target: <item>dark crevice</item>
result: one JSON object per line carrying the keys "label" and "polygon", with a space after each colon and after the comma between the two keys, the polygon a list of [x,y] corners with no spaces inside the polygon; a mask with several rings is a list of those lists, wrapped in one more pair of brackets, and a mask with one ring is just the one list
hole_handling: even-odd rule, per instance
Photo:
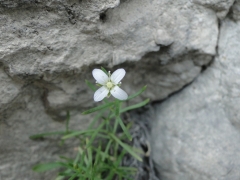
{"label": "dark crevice", "polygon": [[240,3],[240,2],[237,2],[237,0],[235,1],[234,2],[230,9],[229,10],[228,15],[227,13],[226,18],[228,18],[235,22],[239,20],[239,17],[238,19],[235,13],[237,13],[235,11],[239,12],[238,6],[240,5],[236,5]]}
{"label": "dark crevice", "polygon": [[169,94],[166,98],[159,100],[152,101],[151,104],[153,106],[157,104],[158,104],[162,103],[167,100],[171,97],[179,93],[186,88],[191,85],[198,76],[196,77],[192,80],[192,81],[188,83],[183,86],[179,90],[175,91],[174,92]]}
{"label": "dark crevice", "polygon": [[76,15],[75,11],[70,8],[65,6],[65,9],[68,15],[69,22],[72,24],[75,24],[77,20],[76,19]]}
{"label": "dark crevice", "polygon": [[201,67],[201,72],[199,73],[202,73],[209,67],[213,64],[215,56],[213,56],[212,60],[208,63],[202,66]]}
{"label": "dark crevice", "polygon": [[218,47],[219,43],[220,35],[221,25],[221,21],[223,21],[218,18],[217,21],[218,19],[218,36],[217,34],[218,38],[217,36],[217,41],[215,49],[216,54],[214,55],[216,56],[213,56],[212,60],[208,63],[207,64],[202,66],[201,73],[202,73],[210,66],[214,63],[215,59],[215,58],[219,56],[219,45]]}
{"label": "dark crevice", "polygon": [[136,173],[134,178],[132,179],[141,180],[160,180],[158,175],[157,174],[157,170],[155,166],[154,161],[151,155],[151,146],[149,140],[150,135],[152,126],[151,123],[152,123],[155,116],[154,109],[151,105],[148,105],[144,107],[130,112],[124,115],[128,117],[127,120],[133,124],[130,129],[130,134],[131,134],[133,138],[131,144],[131,146],[133,146],[143,151],[145,155],[141,155],[143,161],[141,162],[137,161],[130,156],[128,156],[124,157],[123,164],[125,166],[137,168],[137,173]]}
{"label": "dark crevice", "polygon": [[216,49],[216,56],[220,55],[219,54],[218,48],[220,48],[218,46],[220,37],[221,25],[221,21],[222,20],[218,19],[218,35]]}
{"label": "dark crevice", "polygon": [[105,12],[101,13],[100,13],[99,17],[100,21],[104,23],[105,21],[106,23],[107,17],[107,16]]}

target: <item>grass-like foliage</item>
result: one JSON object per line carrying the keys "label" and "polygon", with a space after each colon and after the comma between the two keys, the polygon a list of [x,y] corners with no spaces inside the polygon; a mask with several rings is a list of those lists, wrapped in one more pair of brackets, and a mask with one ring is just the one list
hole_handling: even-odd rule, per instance
{"label": "grass-like foliage", "polygon": [[[60,172],[56,178],[56,180],[66,180],[64,179],[73,180],[122,180],[124,179],[131,180],[136,172],[135,168],[122,166],[122,160],[125,154],[129,154],[141,162],[142,160],[140,156],[141,151],[131,146],[130,146],[132,138],[129,132],[130,124],[124,124],[121,114],[127,111],[142,107],[148,103],[149,99],[139,103],[123,108],[122,105],[124,102],[136,97],[145,91],[146,87],[143,87],[140,91],[128,97],[128,99],[123,101],[117,99],[111,102],[105,98],[102,102],[102,104],[98,106],[83,112],[83,115],[92,113],[96,114],[88,128],[89,129],[78,131],[73,131],[69,129],[70,112],[67,113],[66,127],[65,131],[52,132],[34,135],[29,138],[36,139],[54,135],[61,135],[62,142],[63,142],[71,138],[79,139],[79,147],[75,159],[60,156],[60,160],[56,162],[45,163],[34,166],[33,170],[37,172],[42,172],[58,168]],[[89,88],[95,91],[96,87],[88,81],[85,81]]]}

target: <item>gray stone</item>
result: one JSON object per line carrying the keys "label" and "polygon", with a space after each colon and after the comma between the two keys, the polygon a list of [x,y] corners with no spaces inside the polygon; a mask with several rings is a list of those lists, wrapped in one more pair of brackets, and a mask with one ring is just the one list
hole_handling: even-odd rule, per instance
{"label": "gray stone", "polygon": [[[17,97],[21,91],[21,84],[13,81],[8,75],[7,77],[7,75],[1,67],[0,72],[0,107],[2,108],[6,108],[7,110],[6,106],[7,106],[13,102]],[[0,109],[0,111],[3,111],[3,109]]]}
{"label": "gray stone", "polygon": [[24,92],[25,90],[24,85],[20,82],[15,81],[5,73],[4,69],[0,66],[0,121],[5,119],[6,121],[5,117],[7,117],[9,113],[10,114],[15,110],[20,108],[20,107],[24,105],[24,103],[22,103],[22,99],[21,96]]}
{"label": "gray stone", "polygon": [[232,17],[234,20],[239,21],[240,19],[240,0],[236,0],[233,6],[232,7]]}
{"label": "gray stone", "polygon": [[123,86],[130,95],[145,85],[148,85],[148,92],[137,101],[150,97],[153,100],[160,100],[192,81],[200,72],[202,67],[207,65],[212,59],[216,52],[218,33],[218,23],[216,14],[212,10],[186,0],[177,1],[173,0],[161,1],[156,0],[150,1],[140,0],[124,1],[119,4],[118,0],[68,1],[50,1],[12,0],[7,2],[0,1],[1,6],[0,10],[2,15],[0,20],[1,28],[1,34],[0,61],[3,65],[8,76],[25,84],[38,87],[45,92],[43,98],[45,109],[54,118],[63,118],[59,113],[64,109],[85,108],[93,105],[92,94],[84,83],[85,78],[93,81],[91,72],[95,65],[103,65],[107,68],[113,70],[113,66],[119,65],[127,70],[127,75],[123,82]]}
{"label": "gray stone", "polygon": [[213,64],[196,79],[193,83],[188,86],[180,93],[176,94],[160,105],[156,106],[156,120],[153,126],[152,134],[151,138],[152,142],[152,154],[156,164],[159,173],[162,180],[240,180],[240,113],[239,109],[240,105],[240,82],[239,78],[240,72],[240,53],[239,49],[240,45],[240,23],[227,19],[221,23],[221,27],[219,40],[218,53]]}
{"label": "gray stone", "polygon": [[[66,110],[70,110],[75,113],[75,117],[79,117],[81,122],[82,118],[79,114],[81,110],[97,104],[93,102],[93,92],[84,84],[85,78],[94,83],[91,73],[92,69],[102,66],[112,71],[120,67],[125,68],[127,73],[122,86],[128,94],[134,93],[144,86],[148,86],[147,91],[134,102],[149,98],[153,101],[163,99],[192,81],[199,75],[203,67],[207,67],[216,54],[217,43],[219,34],[218,25],[218,10],[188,0],[153,0],[149,1],[143,0],[90,0],[0,0],[0,81],[1,88],[0,115],[1,128],[6,130],[0,137],[1,148],[0,161],[1,179],[43,179],[42,177],[49,179],[47,175],[37,175],[31,172],[30,165],[39,162],[41,158],[51,160],[52,154],[57,151],[51,144],[43,141],[44,145],[30,141],[27,137],[32,134],[60,128],[59,122],[52,122],[51,118],[62,122],[66,117]],[[232,2],[225,0],[223,13],[227,12]],[[81,129],[87,127],[80,123],[74,127]],[[211,6],[215,3],[220,1],[211,1]],[[16,154],[9,153],[11,148]]]}
{"label": "gray stone", "polygon": [[224,19],[229,11],[230,8],[233,4],[235,0],[191,0],[195,3],[206,7],[209,8],[213,9],[217,14],[218,18],[223,19]]}
{"label": "gray stone", "polygon": [[[60,140],[59,136],[54,136],[41,140],[30,140],[29,136],[36,134],[44,133],[48,132],[65,131],[65,121],[60,122],[54,121],[45,112],[38,88],[30,90],[22,96],[25,106],[13,111],[10,117],[5,122],[1,117],[0,124],[0,180],[13,180],[20,179],[33,180],[54,179],[56,176],[56,172],[38,173],[32,171],[32,167],[37,164],[58,161],[61,154],[73,158],[77,151],[78,143],[71,141],[67,141],[62,147],[60,144]],[[70,129],[75,130],[85,129],[91,120],[91,116],[85,116],[83,117],[79,111],[71,111]]]}

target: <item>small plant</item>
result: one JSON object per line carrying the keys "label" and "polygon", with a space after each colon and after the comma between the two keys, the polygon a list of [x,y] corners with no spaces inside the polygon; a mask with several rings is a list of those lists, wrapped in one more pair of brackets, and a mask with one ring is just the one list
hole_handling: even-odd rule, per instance
{"label": "small plant", "polygon": [[[101,86],[96,92],[96,87],[88,81],[85,83],[95,92],[94,97],[95,102],[103,100],[103,104],[83,112],[82,114],[96,113],[96,114],[88,128],[88,129],[80,131],[73,131],[69,130],[70,112],[67,113],[66,128],[65,132],[53,132],[34,135],[29,138],[36,139],[52,135],[62,135],[62,142],[70,138],[75,138],[79,139],[79,147],[75,159],[61,157],[61,161],[39,164],[33,167],[33,171],[40,172],[60,168],[61,172],[57,176],[56,180],[114,180],[124,180],[122,179],[132,180],[136,172],[135,168],[122,166],[122,160],[126,153],[141,161],[142,161],[140,155],[141,151],[129,145],[132,139],[132,138],[129,132],[130,124],[124,124],[121,114],[127,111],[142,107],[148,103],[149,99],[146,100],[137,104],[122,108],[122,103],[130,100],[136,97],[146,90],[146,86],[136,93],[130,96],[120,88],[122,78],[125,76],[125,69],[117,69],[112,75],[103,68],[101,69],[94,69],[92,73],[97,82],[97,86]],[[109,97],[111,95],[118,99],[111,101],[104,97]]]}

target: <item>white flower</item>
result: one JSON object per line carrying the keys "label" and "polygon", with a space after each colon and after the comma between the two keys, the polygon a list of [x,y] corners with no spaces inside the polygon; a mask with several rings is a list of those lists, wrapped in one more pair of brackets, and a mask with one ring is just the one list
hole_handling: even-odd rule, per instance
{"label": "white flower", "polygon": [[112,75],[111,74],[109,70],[108,75],[100,69],[94,69],[92,72],[92,74],[96,81],[96,83],[101,85],[103,87],[101,87],[95,92],[94,97],[94,101],[98,101],[97,102],[102,100],[106,97],[109,97],[111,93],[114,97],[120,100],[126,100],[128,97],[127,93],[119,87],[121,83],[120,81],[122,80],[126,73],[127,72],[123,69],[116,69],[118,70],[114,71]]}

